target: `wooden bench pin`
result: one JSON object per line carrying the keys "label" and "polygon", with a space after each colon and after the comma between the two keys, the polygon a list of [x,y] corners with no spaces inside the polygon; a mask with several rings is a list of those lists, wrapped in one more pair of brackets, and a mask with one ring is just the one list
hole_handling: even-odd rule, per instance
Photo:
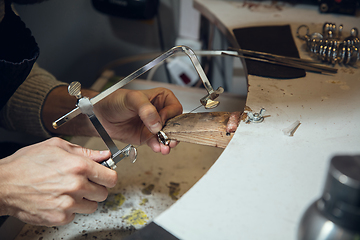
{"label": "wooden bench pin", "polygon": [[162,130],[158,134],[158,138],[160,142],[169,144],[170,140],[182,141],[185,142],[217,147],[221,148],[225,148],[228,144],[237,128],[240,122],[241,112],[204,112],[200,113],[185,113],[168,120]]}

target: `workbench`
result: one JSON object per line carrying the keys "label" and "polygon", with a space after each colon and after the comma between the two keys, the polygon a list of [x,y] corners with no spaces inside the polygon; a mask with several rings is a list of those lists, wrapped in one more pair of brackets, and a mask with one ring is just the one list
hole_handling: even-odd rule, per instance
{"label": "workbench", "polygon": [[[296,239],[297,229],[301,216],[309,205],[321,196],[330,159],[335,155],[342,154],[351,155],[360,153],[360,93],[360,72],[358,63],[356,67],[340,66],[337,74],[332,75],[307,72],[305,77],[294,79],[274,79],[248,75],[249,86],[246,106],[256,112],[262,108],[266,109],[266,117],[262,123],[249,123],[241,122],[234,136],[225,150],[207,173],[178,201],[156,219],[155,223],[180,239],[240,239],[263,240]],[[303,41],[295,37],[298,26],[305,24],[309,26],[311,32],[321,31],[324,22],[343,24],[347,31],[354,27],[360,28],[360,17],[334,14],[319,14],[317,6],[263,1],[256,3],[239,1],[195,0],[194,5],[211,23],[217,26],[236,48],[237,43],[232,32],[234,28],[290,24],[293,36],[301,58],[311,58],[309,53],[305,50]],[[292,137],[284,134],[282,130],[287,128],[299,120],[300,125]]]}
{"label": "workbench", "polygon": [[[320,197],[330,159],[336,155],[342,154],[351,155],[360,153],[360,73],[359,64],[355,67],[345,66],[336,66],[339,70],[337,74],[332,75],[307,72],[305,77],[294,79],[274,79],[248,75],[248,95],[246,101],[247,108],[257,113],[262,108],[266,109],[266,117],[262,123],[249,123],[241,122],[230,143],[216,160],[209,164],[209,169],[204,169],[203,174],[177,201],[166,201],[169,207],[160,212],[151,220],[147,219],[147,226],[129,236],[128,239],[183,239],[190,240],[206,239],[287,240],[296,239],[297,228],[301,217],[305,210],[312,202]],[[320,31],[325,21],[344,25],[344,31],[354,27],[360,28],[360,17],[332,14],[320,14],[316,5],[291,4],[262,1],[255,7],[247,2],[237,2],[213,0],[195,0],[194,5],[200,12],[221,30],[233,46],[237,45],[232,32],[233,28],[285,24],[290,24],[296,45],[302,58],[310,58],[309,54],[304,48],[304,42],[296,37],[296,30],[299,25],[306,24],[313,30]],[[110,239],[121,239],[120,231],[126,231],[117,223],[108,221],[110,212],[106,212],[100,219],[83,224],[84,216],[79,217],[78,228],[71,227],[71,231],[78,231],[70,238],[63,239],[90,239],[94,236],[100,221],[105,221],[114,227],[106,230],[106,237]],[[39,239],[42,235],[35,232],[53,232],[53,236],[59,229],[48,229],[26,226],[16,239]],[[282,131],[297,121],[301,123],[292,136],[286,135]],[[237,110],[244,111],[244,105],[236,105]],[[80,220],[84,228],[90,226],[89,230],[81,231]],[[32,237],[25,237],[26,231],[30,231]],[[168,169],[176,173],[179,168]],[[199,153],[198,158],[206,157]],[[139,197],[139,201],[143,201],[144,197]],[[114,195],[110,200],[114,202]]]}

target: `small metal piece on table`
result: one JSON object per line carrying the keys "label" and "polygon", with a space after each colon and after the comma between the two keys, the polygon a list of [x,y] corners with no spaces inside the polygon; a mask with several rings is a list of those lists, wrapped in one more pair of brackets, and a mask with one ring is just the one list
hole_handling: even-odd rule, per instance
{"label": "small metal piece on table", "polygon": [[262,108],[259,113],[247,112],[247,118],[246,122],[260,123],[263,122],[264,118],[264,114],[266,110],[263,108]]}
{"label": "small metal piece on table", "polygon": [[288,127],[282,130],[284,134],[291,137],[294,136],[295,131],[297,130],[300,125],[301,124],[299,120],[296,121]]}
{"label": "small metal piece on table", "polygon": [[157,134],[157,135],[159,142],[167,146],[170,144],[170,140],[166,134],[162,131],[159,131]]}

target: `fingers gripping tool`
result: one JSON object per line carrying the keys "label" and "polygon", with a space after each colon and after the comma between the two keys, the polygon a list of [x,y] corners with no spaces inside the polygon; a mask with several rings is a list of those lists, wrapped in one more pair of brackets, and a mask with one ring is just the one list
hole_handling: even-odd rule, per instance
{"label": "fingers gripping tool", "polygon": [[119,150],[96,116],[93,110],[93,105],[88,97],[83,97],[81,94],[81,84],[78,82],[72,82],[68,87],[68,91],[71,96],[75,96],[77,99],[77,106],[81,111],[81,112],[87,116],[95,128],[106,145],[111,153],[111,158],[100,163],[103,164],[102,165],[115,170],[117,163],[126,157],[129,157],[133,164],[136,160],[137,156],[137,149],[130,144],[121,150]]}
{"label": "fingers gripping tool", "polygon": [[[106,97],[154,67],[162,62],[166,59],[178,53],[186,54],[190,59],[194,67],[203,83],[207,93],[204,97],[200,99],[201,106],[205,106],[205,109],[209,109],[217,107],[220,103],[217,99],[220,94],[225,90],[221,87],[218,87],[218,89],[214,90],[206,76],[194,51],[188,47],[181,45],[172,48],[158,57],[121,80],[112,86],[90,99],[81,95],[81,87],[80,83],[76,82],[70,84],[68,90],[70,95],[75,96],[78,100],[77,107],[65,115],[53,122],[53,126],[55,130],[81,113],[86,114],[111,152],[112,158],[101,164],[113,169],[115,169],[117,163],[125,157],[129,157],[135,162],[137,155],[137,149],[131,145],[126,146],[123,150],[118,150],[118,149],[106,131],[103,127],[93,111],[93,105],[97,103]],[[157,135],[160,142],[161,142],[167,146],[170,142],[165,133],[159,132]]]}

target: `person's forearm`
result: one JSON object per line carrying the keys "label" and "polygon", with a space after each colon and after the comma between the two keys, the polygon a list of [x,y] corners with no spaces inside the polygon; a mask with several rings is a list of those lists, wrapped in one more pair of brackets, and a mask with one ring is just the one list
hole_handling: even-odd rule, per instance
{"label": "person's forearm", "polygon": [[0,216],[9,215],[13,214],[12,213],[9,206],[8,205],[8,200],[7,202],[8,196],[8,183],[10,171],[6,170],[6,164],[8,164],[8,158],[3,158],[5,159],[0,159]]}
{"label": "person's forearm", "polygon": [[[89,121],[85,115],[81,114],[62,126],[57,129],[52,128],[52,123],[59,118],[66,114],[72,110],[76,107],[76,98],[69,95],[66,86],[61,86],[52,90],[47,97],[44,103],[42,111],[42,119],[45,126],[48,131],[52,133],[64,135],[96,136],[97,134],[94,128]],[[90,90],[82,90],[82,95],[91,98],[98,94],[97,92]]]}

